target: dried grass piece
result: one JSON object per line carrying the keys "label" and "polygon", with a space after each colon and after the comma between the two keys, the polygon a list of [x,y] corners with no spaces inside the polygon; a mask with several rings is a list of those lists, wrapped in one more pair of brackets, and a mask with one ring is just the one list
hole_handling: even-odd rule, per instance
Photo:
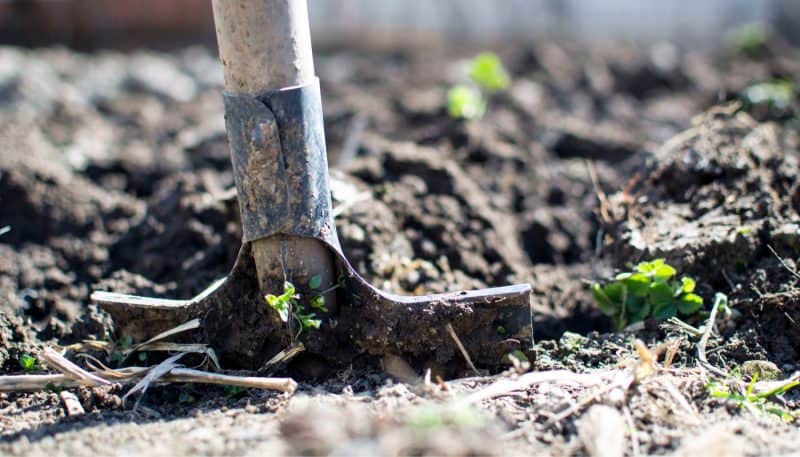
{"label": "dried grass piece", "polygon": [[446,327],[451,337],[454,341],[462,354],[462,355],[470,368],[476,376],[480,376],[480,373],[475,366],[469,354],[456,333],[449,322]]}
{"label": "dried grass piece", "polygon": [[144,346],[146,346],[176,334],[195,329],[200,327],[200,318],[196,318],[171,329],[165,331],[157,335],[142,343],[137,344],[122,353],[126,356],[137,351]]}
{"label": "dried grass piece", "polygon": [[282,351],[281,351],[263,365],[258,371],[260,373],[267,373],[274,367],[286,363],[297,355],[303,352],[305,348],[302,342],[296,342]]}
{"label": "dried grass piece", "polygon": [[173,368],[169,372],[163,379],[169,382],[186,382],[210,384],[229,385],[247,388],[254,388],[292,393],[297,389],[297,383],[291,378],[275,378],[255,377],[237,376],[227,375],[186,368]]}
{"label": "dried grass piece", "polygon": [[42,356],[46,364],[78,382],[80,384],[90,386],[110,385],[112,383],[81,368],[68,360],[52,349],[48,347],[42,351]]}
{"label": "dried grass piece", "polygon": [[508,395],[515,391],[524,390],[536,384],[551,383],[574,384],[585,386],[593,386],[607,381],[607,376],[610,372],[578,374],[568,370],[551,370],[553,371],[533,372],[523,375],[516,379],[503,379],[483,389],[469,395],[465,400],[468,403],[477,403],[485,400],[502,396]]}
{"label": "dried grass piece", "polygon": [[137,351],[191,353],[204,354],[213,364],[217,370],[221,370],[221,368],[217,357],[215,351],[206,344],[198,343],[183,343],[161,342],[153,342],[144,344],[138,346]]}
{"label": "dried grass piece", "polygon": [[144,378],[131,388],[122,398],[122,404],[124,406],[128,397],[136,392],[141,390],[142,394],[134,405],[134,410],[136,410],[148,387],[155,381],[165,375],[174,368],[178,367],[177,361],[186,353],[178,353],[166,359],[157,365],[148,370],[148,371]]}
{"label": "dried grass piece", "polygon": [[617,380],[611,383],[605,388],[599,389],[595,392],[586,396],[578,402],[559,413],[552,416],[545,425],[549,427],[578,412],[601,397],[615,390],[619,390],[626,393],[630,387],[636,380],[636,370],[629,369],[617,374]]}
{"label": "dried grass piece", "polygon": [[0,376],[0,392],[44,391],[49,386],[78,387],[85,384],[79,383],[72,378],[62,374],[46,374],[44,375],[16,375]]}
{"label": "dried grass piece", "polygon": [[[141,379],[134,388],[138,390],[145,390],[150,384],[163,382],[182,383],[186,382],[231,385],[292,393],[297,389],[297,384],[292,378],[276,378],[254,377],[227,375],[177,367],[174,363],[166,364],[162,363],[154,367],[128,367],[120,369],[96,371],[94,375],[113,379],[116,383],[125,384],[135,382]],[[43,375],[18,375],[0,376],[0,392],[21,391],[42,391],[47,389],[51,386],[62,388],[70,388],[85,385],[83,380],[79,381],[64,374],[47,374]],[[171,358],[175,361],[183,354],[178,354]],[[152,372],[157,368],[163,365],[161,372]],[[131,389],[125,396],[132,394],[135,389]],[[168,369],[164,374],[163,369]]]}

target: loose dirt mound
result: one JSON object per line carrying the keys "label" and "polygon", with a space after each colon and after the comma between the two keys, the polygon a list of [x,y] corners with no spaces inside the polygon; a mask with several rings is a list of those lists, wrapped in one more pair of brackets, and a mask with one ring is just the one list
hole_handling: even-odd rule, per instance
{"label": "loose dirt mound", "polygon": [[[757,122],[736,104],[712,110],[700,118],[695,125],[666,143],[636,177],[631,190],[613,196],[608,207],[609,249],[618,265],[646,258],[663,257],[684,271],[705,279],[706,296],[714,290],[726,290],[743,313],[741,321],[746,329],[757,331],[761,355],[791,370],[796,366],[800,349],[800,334],[797,330],[799,288],[796,261],[800,246],[800,192],[798,138],[796,126]],[[753,354],[739,354],[749,358]]]}

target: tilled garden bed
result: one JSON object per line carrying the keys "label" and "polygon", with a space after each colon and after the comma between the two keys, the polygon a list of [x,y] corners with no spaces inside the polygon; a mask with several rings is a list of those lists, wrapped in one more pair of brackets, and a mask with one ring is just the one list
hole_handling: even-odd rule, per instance
{"label": "tilled garden bed", "polygon": [[[75,391],[87,414],[67,418],[57,392],[0,394],[0,452],[11,455],[119,453],[210,454],[383,453],[452,455],[593,453],[593,436],[621,444],[628,455],[719,450],[720,455],[779,453],[797,449],[797,427],[769,412],[749,410],[709,395],[709,375],[696,367],[697,332],[653,321],[616,334],[592,300],[589,285],[637,262],[661,257],[695,280],[709,310],[715,291],[728,294],[734,313],[708,341],[708,362],[730,372],[755,360],[771,362],[786,377],[798,369],[800,192],[796,106],[750,106],[741,94],[750,84],[800,73],[800,62],[792,49],[770,47],[754,54],[697,55],[661,45],[645,49],[622,45],[586,47],[543,43],[507,48],[500,53],[513,79],[509,89],[493,97],[482,121],[450,119],[445,106],[448,87],[463,76],[463,60],[477,50],[427,49],[381,54],[334,51],[321,54],[315,66],[321,78],[337,229],[347,256],[368,280],[389,292],[416,294],[527,282],[532,284],[535,345],[529,352],[532,373],[560,370],[544,381],[523,373],[524,367],[465,380],[414,384],[406,375],[364,355],[351,366],[317,369],[320,364],[292,364],[285,369],[301,383],[296,396],[188,385],[152,387],[135,411],[121,403],[122,388],[82,388]],[[239,248],[241,232],[224,128],[220,69],[213,53],[199,47],[162,55],[144,52],[82,54],[60,49],[29,50],[5,48],[0,50],[0,225],[12,228],[0,238],[0,374],[20,372],[19,359],[47,345],[119,338],[107,316],[89,304],[89,292],[97,289],[176,298],[189,298],[229,271]],[[481,389],[514,379],[531,383],[496,396]],[[791,391],[778,402],[789,413],[798,407]],[[706,314],[687,320],[691,326],[702,327]],[[638,337],[650,350],[634,349]]]}

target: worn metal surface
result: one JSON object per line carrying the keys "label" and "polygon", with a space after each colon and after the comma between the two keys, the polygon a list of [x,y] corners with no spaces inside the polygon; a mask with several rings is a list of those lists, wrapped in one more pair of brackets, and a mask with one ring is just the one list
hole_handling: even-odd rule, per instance
{"label": "worn metal surface", "polygon": [[234,175],[240,202],[244,239],[248,242],[278,234],[301,236],[320,239],[333,246],[339,245],[331,214],[331,200],[328,188],[328,173],[319,83],[317,79],[312,84],[263,94],[258,97],[240,94],[224,93],[226,118]]}
{"label": "worn metal surface", "polygon": [[[345,287],[337,290],[340,307],[321,317],[323,321],[320,331],[305,332],[304,343],[308,352],[320,355],[333,364],[347,364],[360,354],[380,355],[397,354],[421,364],[434,364],[440,367],[465,365],[454,342],[444,331],[445,324],[451,324],[476,363],[487,368],[502,364],[502,356],[515,349],[528,349],[532,338],[530,298],[531,289],[528,284],[421,296],[400,296],[384,292],[370,285],[356,272],[338,247],[329,246],[342,267]],[[202,318],[201,329],[192,336],[192,340],[210,344],[225,362],[254,370],[290,343],[290,331],[275,325],[274,318],[260,295],[251,253],[251,243],[245,243],[230,274],[190,300],[166,300],[103,292],[93,292],[91,299],[111,315],[119,332],[143,340],[195,317]],[[505,331],[496,332],[501,325]]]}

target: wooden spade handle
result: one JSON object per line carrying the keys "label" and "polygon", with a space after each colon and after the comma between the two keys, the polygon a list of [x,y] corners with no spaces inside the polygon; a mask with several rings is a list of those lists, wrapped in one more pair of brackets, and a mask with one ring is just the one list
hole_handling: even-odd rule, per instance
{"label": "wooden spade handle", "polygon": [[220,57],[224,68],[226,91],[256,95],[268,91],[310,83],[315,78],[306,0],[212,0],[213,10]]}
{"label": "wooden spade handle", "polygon": [[[225,88],[227,92],[255,95],[270,91],[312,83],[315,78],[306,0],[212,0],[213,10],[220,58],[224,68]],[[253,256],[263,293],[282,294],[284,277],[292,281],[301,293],[310,291],[303,290],[314,276],[320,276],[323,287],[327,287],[337,282],[336,266],[333,255],[326,246],[314,239],[280,235],[253,241]],[[335,306],[333,293],[329,293],[325,298],[328,309]]]}

